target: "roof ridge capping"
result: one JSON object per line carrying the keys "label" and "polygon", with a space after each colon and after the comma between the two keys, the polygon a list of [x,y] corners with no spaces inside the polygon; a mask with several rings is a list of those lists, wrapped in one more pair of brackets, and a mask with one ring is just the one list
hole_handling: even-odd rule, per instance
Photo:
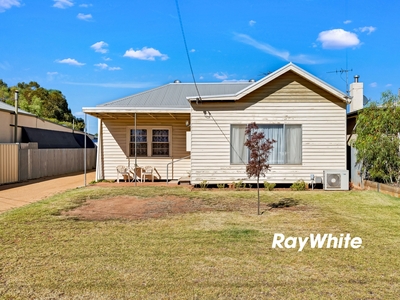
{"label": "roof ridge capping", "polygon": [[[234,94],[226,95],[204,96],[201,97],[202,101],[236,101],[240,99],[250,93],[262,86],[284,74],[289,71],[293,71],[300,76],[310,81],[326,91],[342,100],[342,101],[347,103],[348,99],[349,98],[347,94],[332,86],[294,64],[291,62],[249,86]],[[194,96],[186,98],[190,102],[198,100],[198,96]]]}

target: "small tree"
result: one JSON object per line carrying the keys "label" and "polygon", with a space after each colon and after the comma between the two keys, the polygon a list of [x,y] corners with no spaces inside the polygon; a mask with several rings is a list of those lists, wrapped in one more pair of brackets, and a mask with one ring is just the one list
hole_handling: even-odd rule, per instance
{"label": "small tree", "polygon": [[268,164],[268,160],[270,153],[273,148],[272,144],[276,142],[275,140],[267,139],[262,131],[258,131],[259,128],[255,122],[251,123],[246,126],[245,134],[247,138],[245,145],[250,151],[250,159],[246,167],[246,172],[249,178],[254,177],[257,179],[257,185],[258,207],[258,214],[260,214],[260,203],[259,186],[259,182],[260,176],[266,177],[264,176],[270,169],[270,165]]}
{"label": "small tree", "polygon": [[353,145],[357,150],[357,163],[361,163],[362,167],[362,171],[366,174],[367,179],[382,181],[386,183],[400,183],[400,157],[399,153],[400,147],[400,109],[398,96],[388,91],[382,93],[381,104],[372,103],[360,112],[357,119],[357,125],[356,130],[357,138]]}

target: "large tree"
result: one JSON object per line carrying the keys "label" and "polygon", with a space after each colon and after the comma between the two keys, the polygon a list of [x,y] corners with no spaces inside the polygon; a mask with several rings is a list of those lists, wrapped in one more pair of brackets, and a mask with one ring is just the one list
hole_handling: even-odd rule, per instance
{"label": "large tree", "polygon": [[361,168],[367,179],[388,183],[400,183],[400,157],[399,153],[400,147],[400,116],[399,97],[390,92],[390,91],[382,93],[381,103],[372,102],[358,114],[356,129],[357,138],[353,145],[357,150],[357,163],[361,164]]}
{"label": "large tree", "polygon": [[19,90],[19,107],[22,109],[32,113],[44,119],[70,127],[73,127],[78,130],[83,130],[85,126],[83,119],[74,116],[69,108],[67,100],[61,91],[49,89],[49,90],[42,87],[36,82],[32,81],[28,83],[22,82],[17,84],[16,86],[10,87],[0,79],[0,101],[3,101],[11,105],[14,105],[14,94],[15,90]]}
{"label": "large tree", "polygon": [[260,175],[264,177],[266,173],[270,170],[270,166],[268,163],[269,154],[273,148],[273,144],[277,141],[266,138],[263,132],[258,130],[259,128],[257,124],[254,122],[247,125],[245,130],[245,134],[247,138],[245,145],[250,151],[250,159],[246,167],[246,172],[249,178],[254,177],[257,179],[257,186],[258,208],[258,214],[260,214],[260,202],[259,187],[259,183]]}

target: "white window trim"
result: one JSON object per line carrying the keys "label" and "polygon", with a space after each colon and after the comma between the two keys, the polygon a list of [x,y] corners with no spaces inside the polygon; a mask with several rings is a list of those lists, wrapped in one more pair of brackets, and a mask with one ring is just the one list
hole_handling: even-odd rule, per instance
{"label": "white window trim", "polygon": [[[172,156],[172,126],[138,126],[137,125],[136,130],[146,129],[147,131],[147,156],[136,156],[139,158],[152,158],[156,159],[161,158],[159,159],[171,158]],[[160,155],[153,156],[152,153],[152,131],[155,130],[168,130],[169,134],[168,136],[169,138],[169,156],[158,156]],[[135,154],[131,155],[130,154],[130,131],[135,129],[134,125],[130,127],[127,127],[126,137],[127,145],[126,145],[128,157],[133,158]]]}

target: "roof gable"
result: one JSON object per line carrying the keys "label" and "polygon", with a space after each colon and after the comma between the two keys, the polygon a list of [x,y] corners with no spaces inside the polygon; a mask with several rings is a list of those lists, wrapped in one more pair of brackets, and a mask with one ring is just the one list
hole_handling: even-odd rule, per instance
{"label": "roof gable", "polygon": [[[298,75],[322,89],[326,91],[339,99],[344,102],[347,102],[348,96],[344,93],[309,73],[297,66],[292,63],[290,63],[285,66],[272,73],[251,85],[237,92],[237,93],[221,95],[214,95],[212,96],[202,95],[201,98],[202,101],[236,101],[241,99],[247,95],[264,86],[276,79],[280,77],[288,72],[293,72]],[[186,98],[190,101],[198,101],[200,97],[196,96]]]}

